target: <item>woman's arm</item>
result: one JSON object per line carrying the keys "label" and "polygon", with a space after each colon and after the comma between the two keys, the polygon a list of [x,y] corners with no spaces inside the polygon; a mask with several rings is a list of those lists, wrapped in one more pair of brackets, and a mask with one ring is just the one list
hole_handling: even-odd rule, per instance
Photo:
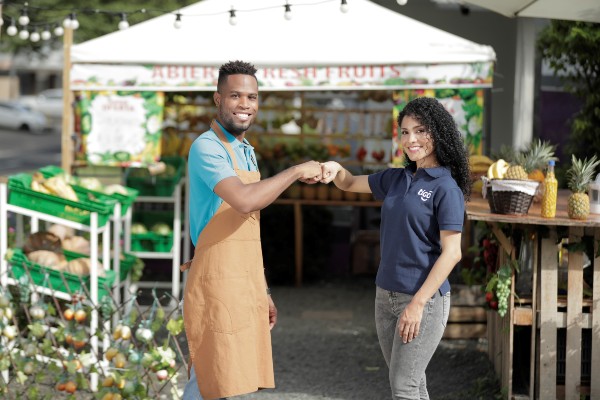
{"label": "woman's arm", "polygon": [[442,252],[430,271],[428,276],[421,287],[414,296],[412,300],[406,308],[401,316],[398,327],[400,335],[403,337],[403,343],[409,342],[418,335],[424,306],[440,287],[447,278],[452,270],[461,259],[462,255],[461,250],[461,242],[462,232],[443,230],[440,233]]}
{"label": "woman's arm", "polygon": [[363,175],[355,176],[345,169],[338,163],[334,161],[331,161],[321,164],[322,170],[322,176],[321,183],[328,183],[332,181],[337,187],[345,191],[365,193],[372,193],[371,189],[368,182],[368,175]]}

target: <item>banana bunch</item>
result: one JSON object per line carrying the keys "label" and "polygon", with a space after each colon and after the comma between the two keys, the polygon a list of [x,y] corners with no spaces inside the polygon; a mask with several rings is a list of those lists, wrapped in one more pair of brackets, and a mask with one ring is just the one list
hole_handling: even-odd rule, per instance
{"label": "banana bunch", "polygon": [[472,155],[469,157],[469,161],[471,172],[475,174],[485,174],[494,162],[488,157],[484,155]]}
{"label": "banana bunch", "polygon": [[499,159],[490,166],[487,172],[488,179],[503,179],[507,172],[510,166],[504,159]]}
{"label": "banana bunch", "polygon": [[181,139],[179,135],[175,130],[171,129],[166,129],[168,130],[164,131],[163,130],[161,151],[162,155],[169,156],[173,156],[178,154],[178,151],[181,145]]}
{"label": "banana bunch", "polygon": [[75,192],[63,175],[58,175],[45,179],[41,173],[37,172],[34,173],[31,185],[31,189],[37,192],[56,196],[73,201],[79,201],[79,200]]}

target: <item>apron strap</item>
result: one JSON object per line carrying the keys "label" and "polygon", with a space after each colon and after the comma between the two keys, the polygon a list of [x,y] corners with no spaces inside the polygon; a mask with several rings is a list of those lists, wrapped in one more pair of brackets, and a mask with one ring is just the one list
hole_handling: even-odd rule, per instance
{"label": "apron strap", "polygon": [[214,119],[211,123],[210,127],[217,135],[225,147],[227,151],[232,159],[233,169],[238,170],[237,160],[235,154],[231,145],[227,139],[220,126]]}

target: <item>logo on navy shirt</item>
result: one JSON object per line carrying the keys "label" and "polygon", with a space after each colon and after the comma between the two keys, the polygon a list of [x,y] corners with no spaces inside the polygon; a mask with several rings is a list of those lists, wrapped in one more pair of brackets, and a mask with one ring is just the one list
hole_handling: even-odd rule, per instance
{"label": "logo on navy shirt", "polygon": [[428,200],[431,196],[432,195],[432,191],[427,191],[423,189],[421,189],[418,191],[418,195],[421,196],[421,200],[424,202]]}

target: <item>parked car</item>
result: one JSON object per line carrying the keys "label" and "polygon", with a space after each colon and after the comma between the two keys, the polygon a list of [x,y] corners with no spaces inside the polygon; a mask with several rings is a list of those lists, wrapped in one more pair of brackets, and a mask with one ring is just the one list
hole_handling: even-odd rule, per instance
{"label": "parked car", "polygon": [[54,121],[61,120],[63,111],[63,93],[62,89],[59,88],[55,89],[49,89],[41,91],[38,95],[33,95],[21,96],[18,101],[27,105],[33,109],[42,112],[49,120]]}
{"label": "parked car", "polygon": [[4,101],[0,103],[0,126],[7,128],[24,130],[36,134],[45,133],[47,126],[47,120],[44,114],[21,103],[13,101]]}

